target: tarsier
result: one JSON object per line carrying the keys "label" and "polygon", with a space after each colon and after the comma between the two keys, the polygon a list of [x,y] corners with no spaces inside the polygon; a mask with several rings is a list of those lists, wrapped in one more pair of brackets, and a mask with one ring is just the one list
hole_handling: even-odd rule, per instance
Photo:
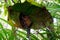
{"label": "tarsier", "polygon": [[[22,7],[20,11],[18,10],[19,12],[18,13],[15,13],[16,16],[19,16],[16,18],[13,17],[14,14],[12,13],[13,11],[18,12],[15,10],[12,9],[16,5],[16,6],[19,6],[16,4],[13,6],[12,7],[8,7],[8,11],[9,11],[9,17],[13,17],[13,19],[12,20],[15,20],[15,24],[16,24],[15,26],[17,27],[17,26],[19,26],[19,28],[22,28],[22,29],[27,29],[27,37],[30,39],[29,35],[30,36],[30,30],[32,27],[33,29],[38,29],[39,30],[41,27],[44,27],[49,30],[48,30],[53,31],[54,29],[51,24],[53,24],[53,19],[52,17],[46,8],[46,7],[42,7],[41,8],[31,4],[27,2],[23,3],[21,5],[19,4]],[[49,37],[50,40],[52,39],[50,38],[52,36],[47,34],[47,36]],[[38,26],[34,26],[38,24]],[[29,5],[27,6],[27,5]],[[26,11],[26,10],[28,10]],[[16,25],[18,25],[16,26]],[[24,5],[25,5],[25,6]],[[26,6],[26,7],[25,6]],[[29,12],[29,13],[28,13]]]}

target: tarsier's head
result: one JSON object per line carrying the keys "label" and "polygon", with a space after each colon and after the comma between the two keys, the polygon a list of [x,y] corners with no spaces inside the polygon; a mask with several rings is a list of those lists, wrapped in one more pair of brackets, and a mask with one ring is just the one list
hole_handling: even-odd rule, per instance
{"label": "tarsier's head", "polygon": [[26,27],[30,27],[31,23],[32,23],[31,20],[29,16],[25,15],[25,13],[21,12],[20,16],[19,17],[20,22],[23,27],[28,26]]}

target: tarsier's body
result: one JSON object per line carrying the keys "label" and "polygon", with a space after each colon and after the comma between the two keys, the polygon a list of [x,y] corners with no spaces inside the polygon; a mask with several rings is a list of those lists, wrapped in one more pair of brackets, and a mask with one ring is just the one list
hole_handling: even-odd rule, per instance
{"label": "tarsier's body", "polygon": [[[26,28],[30,30],[32,27],[33,29],[40,29],[41,27],[45,27],[46,28],[47,27],[49,30],[53,31],[53,28],[51,27],[51,24],[53,24],[53,19],[52,17],[48,11],[45,7],[43,7],[41,8],[34,5],[31,5],[30,3],[22,3],[20,6],[22,7],[20,11],[18,10],[19,12],[18,13],[19,13],[19,15],[17,13],[18,17],[17,17],[18,19],[14,19],[13,17],[12,20],[14,20],[16,25],[15,26],[18,26],[19,28],[26,29]],[[13,9],[10,9],[8,8],[9,12],[11,12],[12,13],[13,12]],[[9,16],[13,16],[13,14],[9,14]],[[18,12],[14,10],[15,12]],[[27,4],[28,4],[28,7]],[[25,4],[25,7],[24,7]],[[26,11],[26,10],[28,10]],[[30,6],[29,6],[30,5]],[[13,7],[12,7],[13,8]],[[25,7],[26,7],[26,8]],[[25,9],[24,8],[25,8]],[[11,11],[12,10],[12,11]],[[16,13],[15,14],[16,14]]]}

